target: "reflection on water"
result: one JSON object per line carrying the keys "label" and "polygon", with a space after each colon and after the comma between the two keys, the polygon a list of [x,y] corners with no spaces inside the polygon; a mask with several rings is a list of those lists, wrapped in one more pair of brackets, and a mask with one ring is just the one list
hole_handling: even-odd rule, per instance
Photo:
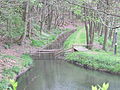
{"label": "reflection on water", "polygon": [[[62,60],[55,60],[53,54],[41,54],[39,58],[39,59],[34,61],[34,66],[31,70],[26,73],[18,80],[19,84],[18,89],[16,90],[91,90],[91,85],[98,84],[102,84],[104,82],[109,82],[110,84],[110,90],[120,90],[120,76],[117,76],[95,71],[87,70],[84,69],[68,63]],[[36,57],[35,59],[37,59]]]}

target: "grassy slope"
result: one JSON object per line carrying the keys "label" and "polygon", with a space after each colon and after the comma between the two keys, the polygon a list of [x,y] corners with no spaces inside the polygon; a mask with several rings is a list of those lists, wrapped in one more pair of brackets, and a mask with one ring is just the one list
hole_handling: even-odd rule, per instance
{"label": "grassy slope", "polygon": [[89,52],[79,52],[69,53],[66,58],[66,59],[70,60],[77,61],[81,64],[85,66],[91,67],[95,69],[106,71],[118,73],[116,72],[120,72],[120,56],[117,56],[111,55],[105,52],[95,52],[91,51]]}
{"label": "grassy slope", "polygon": [[85,42],[86,39],[85,34],[85,28],[81,27],[78,27],[76,32],[75,32],[65,41],[64,46],[65,48],[69,48],[73,45],[81,44],[85,44],[86,40]]}
{"label": "grassy slope", "polygon": [[62,32],[68,31],[72,29],[55,29],[53,30],[52,31],[48,33],[42,32],[41,35],[38,31],[37,33],[38,35],[36,36],[40,37],[38,39],[34,38],[31,39],[31,45],[37,47],[41,47],[47,44],[48,44],[56,39],[57,36]]}
{"label": "grassy slope", "polygon": [[[101,50],[97,51],[92,51],[86,52],[82,52],[68,53],[66,57],[67,60],[77,61],[81,64],[89,67],[93,67],[92,68],[106,71],[115,72],[120,72],[120,56],[115,56],[110,52],[105,52]],[[79,28],[79,30],[71,35],[64,44],[65,48],[70,48],[72,45],[77,44],[81,44],[85,43],[85,32],[84,28],[80,27],[82,28]]]}

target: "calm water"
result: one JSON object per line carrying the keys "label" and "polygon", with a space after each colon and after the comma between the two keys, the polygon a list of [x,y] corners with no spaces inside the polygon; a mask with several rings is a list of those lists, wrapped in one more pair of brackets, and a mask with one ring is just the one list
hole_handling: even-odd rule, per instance
{"label": "calm water", "polygon": [[22,76],[18,81],[19,82],[18,89],[16,90],[91,90],[91,85],[98,84],[100,84],[104,82],[109,82],[110,84],[110,89],[108,90],[120,90],[120,76],[112,75],[105,73],[94,71],[84,69],[68,63],[62,60],[55,60],[53,54],[41,54],[39,58],[33,57],[35,59],[33,68]]}

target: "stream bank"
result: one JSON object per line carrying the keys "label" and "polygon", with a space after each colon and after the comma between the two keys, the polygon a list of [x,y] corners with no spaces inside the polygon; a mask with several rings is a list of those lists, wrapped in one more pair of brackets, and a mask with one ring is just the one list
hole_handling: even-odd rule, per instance
{"label": "stream bank", "polygon": [[[76,66],[68,63],[66,62],[62,59],[55,58],[54,53],[41,53],[37,52],[33,54],[32,57],[34,61],[33,64],[33,68],[29,71],[23,74],[18,80],[18,90],[54,90],[90,90],[92,85],[96,85],[97,84],[101,85],[102,83],[107,82],[110,84],[110,89],[108,90],[119,90],[120,78],[119,76],[108,74],[106,73],[89,70],[82,68]],[[58,49],[62,47],[64,43],[58,44],[57,40],[58,41],[56,38],[56,43],[51,43],[51,44],[46,46],[44,49],[51,49],[55,48]]]}
{"label": "stream bank", "polygon": [[88,50],[90,51],[85,51],[87,52],[83,51],[68,53],[66,53],[65,59],[69,62],[76,65],[87,69],[99,71],[108,73],[113,74],[120,75],[120,56],[115,56],[111,54],[109,54],[105,52],[92,51]]}
{"label": "stream bank", "polygon": [[[103,82],[107,82],[111,85],[110,86],[109,90],[119,90],[120,86],[119,87],[120,81],[120,77],[115,75],[108,74],[106,73],[89,70],[87,70],[83,68],[78,67],[72,64],[66,62],[62,59],[56,59],[54,53],[37,53],[32,56],[32,57],[34,61],[33,64],[33,68],[29,69],[31,70],[27,72],[22,75],[18,80],[18,86],[17,90],[91,90],[91,86],[94,85],[99,84],[100,86]],[[50,46],[49,50],[51,48]]]}
{"label": "stream bank", "polygon": [[[75,30],[70,31],[70,29],[66,31],[66,29],[65,29],[60,32],[64,31],[65,32],[61,34],[56,37],[57,39],[53,41],[53,39],[48,43],[45,45],[43,45],[37,48],[38,47],[34,47],[30,45],[29,41],[26,42],[29,43],[21,46],[17,46],[15,45],[10,48],[7,49],[1,48],[0,53],[1,60],[0,60],[2,65],[2,62],[4,65],[4,69],[3,66],[0,66],[3,68],[1,69],[0,70],[2,72],[0,76],[2,77],[0,77],[1,81],[0,86],[0,90],[7,90],[5,89],[9,88],[10,81],[11,79],[15,81],[18,78],[30,69],[33,64],[32,63],[33,61],[30,55],[37,53],[37,51],[40,51],[38,50],[43,49],[48,46],[52,44],[49,43],[53,42],[54,44],[57,40],[58,43],[58,41],[62,42],[63,40],[61,39],[66,38],[68,37],[65,37],[75,31]],[[3,75],[4,73],[4,77],[3,79]],[[68,35],[67,33],[68,31]],[[48,40],[48,37],[47,38]],[[6,63],[7,62],[9,63]]]}
{"label": "stream bank", "polygon": [[[102,46],[100,44],[96,43],[94,43],[93,46],[94,47],[90,50],[86,51],[84,50],[85,46],[82,47],[84,48],[80,47],[82,48],[80,49],[84,49],[78,52],[76,52],[66,53],[65,59],[74,64],[78,66],[85,67],[83,68],[89,69],[105,72],[112,74],[115,74],[120,75],[120,55],[118,54],[119,55],[114,55],[113,52],[108,51],[110,52],[104,51],[102,50]],[[74,46],[72,45],[78,45],[78,46],[86,45],[85,42],[86,42],[85,39],[86,41],[85,33],[85,29],[86,28],[82,27],[79,29],[69,37],[68,38],[64,43],[64,47],[66,48],[70,48]]]}

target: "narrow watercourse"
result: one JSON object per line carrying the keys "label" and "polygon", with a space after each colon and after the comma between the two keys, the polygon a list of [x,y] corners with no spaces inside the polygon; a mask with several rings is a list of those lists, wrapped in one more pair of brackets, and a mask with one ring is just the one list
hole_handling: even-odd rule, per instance
{"label": "narrow watercourse", "polygon": [[[91,90],[91,85],[101,84],[104,82],[109,82],[110,84],[110,90],[119,90],[120,86],[120,77],[116,75],[113,75],[102,72],[100,72],[89,70],[84,69],[76,66],[72,64],[68,63],[61,59],[55,58],[55,54],[53,53],[36,53],[32,55],[32,57],[34,60],[34,64],[31,70],[22,75],[18,80],[19,85],[17,90]],[[49,45],[43,48],[46,49],[57,49],[62,48],[62,45],[64,41],[70,34],[75,31],[76,30],[72,30],[71,33],[69,31],[69,35],[68,32],[60,35],[58,37],[54,42]]]}

